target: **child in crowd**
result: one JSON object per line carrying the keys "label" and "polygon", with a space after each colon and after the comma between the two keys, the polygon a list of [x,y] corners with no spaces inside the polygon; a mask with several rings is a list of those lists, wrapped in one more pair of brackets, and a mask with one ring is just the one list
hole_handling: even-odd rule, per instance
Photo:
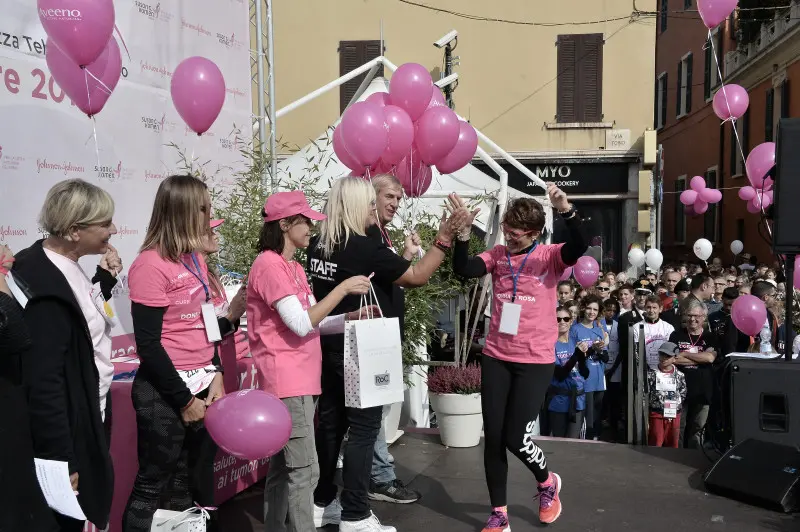
{"label": "child in crowd", "polygon": [[677,371],[673,363],[678,353],[678,346],[671,342],[664,342],[659,349],[659,362],[657,368],[647,368],[647,380],[649,403],[649,429],[648,442],[649,446],[678,448],[680,432],[680,418],[682,407],[686,400],[687,391],[685,378],[682,372]]}

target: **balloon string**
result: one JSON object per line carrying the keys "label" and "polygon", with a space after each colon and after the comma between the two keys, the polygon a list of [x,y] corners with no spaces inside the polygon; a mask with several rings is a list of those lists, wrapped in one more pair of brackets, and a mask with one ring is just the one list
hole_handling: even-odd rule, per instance
{"label": "balloon string", "polygon": [[[720,81],[721,90],[723,91],[723,95],[725,98],[726,105],[730,116],[732,113],[728,99],[727,93],[725,90],[725,84],[722,73],[721,68],[719,64],[715,42],[710,29],[708,32],[708,38],[712,48],[712,53],[717,71]],[[736,141],[737,146],[741,156],[743,165],[746,159],[743,150],[737,127],[737,121],[735,118],[731,117],[732,126]],[[736,170],[733,168],[732,172]]]}
{"label": "balloon string", "polygon": [[94,79],[106,92],[106,93],[110,95],[112,93],[112,89],[107,86],[104,82],[92,74],[88,69],[88,68],[83,69],[85,70],[86,74]]}
{"label": "balloon string", "polygon": [[[100,165],[99,148],[97,133],[96,120],[93,114],[88,115],[92,119],[93,134],[93,138],[95,147],[98,171],[100,171],[101,163]],[[90,113],[92,109],[91,102],[91,93],[89,88],[88,79],[89,70],[84,67],[83,69],[84,73],[86,90],[87,90],[87,99]]]}

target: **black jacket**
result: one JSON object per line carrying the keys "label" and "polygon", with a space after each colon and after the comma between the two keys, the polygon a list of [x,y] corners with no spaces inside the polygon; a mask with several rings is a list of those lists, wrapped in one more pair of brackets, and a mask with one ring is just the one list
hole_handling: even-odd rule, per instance
{"label": "black jacket", "polygon": [[[41,240],[17,254],[12,273],[26,284],[31,296],[23,314],[33,343],[22,358],[22,378],[27,393],[35,457],[69,462],[70,473],[79,473],[78,500],[89,521],[102,529],[108,524],[113,492],[113,470],[100,411],[98,372],[95,363],[93,345],[86,321],[70,286],[60,270],[46,257]],[[93,282],[100,282],[105,296],[109,297],[116,280],[106,271],[99,268]]]}
{"label": "black jacket", "polygon": [[3,414],[0,418],[0,498],[3,509],[0,513],[0,531],[57,532],[59,528],[45,500],[37,480],[34,465],[34,457],[27,403],[21,381],[21,357],[31,344],[23,318],[22,310],[13,298],[4,293],[0,293],[0,402],[3,406]]}

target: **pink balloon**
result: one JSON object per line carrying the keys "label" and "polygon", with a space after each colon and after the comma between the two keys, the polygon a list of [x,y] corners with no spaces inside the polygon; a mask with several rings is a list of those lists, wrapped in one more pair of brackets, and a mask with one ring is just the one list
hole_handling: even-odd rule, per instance
{"label": "pink balloon", "polygon": [[439,106],[427,110],[418,121],[415,142],[423,161],[430,166],[436,164],[443,158],[455,147],[460,135],[460,125],[456,114],[448,108]]}
{"label": "pink balloon", "polygon": [[767,311],[764,302],[755,296],[748,294],[741,294],[734,302],[731,309],[731,317],[734,324],[739,331],[749,336],[754,336],[760,333],[767,320]]}
{"label": "pink balloon", "polygon": [[690,206],[694,204],[698,197],[698,193],[694,190],[688,189],[681,192],[680,197],[680,202],[684,205]]}
{"label": "pink balloon", "polygon": [[738,0],[697,0],[697,7],[701,17],[707,29],[713,29],[727,18],[734,10],[738,4]]}
{"label": "pink balloon", "polygon": [[707,212],[709,207],[709,205],[707,202],[700,199],[697,199],[693,206],[694,212],[697,214],[703,214]]}
{"label": "pink balloon", "polygon": [[754,188],[758,189],[763,187],[765,178],[768,173],[776,163],[776,144],[773,142],[765,142],[755,147],[748,156],[745,164],[747,176],[750,182]]}
{"label": "pink balloon", "polygon": [[433,85],[432,90],[432,95],[429,103],[426,110],[434,107],[443,106],[447,107],[446,100],[441,90],[435,85]]}
{"label": "pink balloon", "polygon": [[793,278],[793,284],[794,288],[800,288],[800,254],[795,259],[795,264]]}
{"label": "pink balloon", "polygon": [[593,285],[597,280],[599,276],[599,266],[596,260],[590,256],[581,256],[578,260],[573,269],[573,274],[575,278],[582,287],[586,288]]}
{"label": "pink balloon", "polygon": [[376,92],[367,97],[365,101],[375,104],[383,108],[391,104],[391,99],[389,94],[384,92]]}
{"label": "pink balloon", "polygon": [[386,164],[395,165],[407,155],[414,141],[414,125],[411,119],[403,109],[397,106],[391,105],[387,105],[383,109],[385,123],[388,133],[388,140],[386,148],[382,155],[381,160]]}
{"label": "pink balloon", "polygon": [[716,116],[723,120],[727,120],[733,118],[738,119],[742,117],[748,109],[749,103],[749,96],[746,90],[741,86],[734,84],[730,84],[723,87],[717,91],[713,98],[712,106]]}
{"label": "pink balloon", "polygon": [[701,200],[707,203],[718,203],[722,198],[722,193],[718,189],[707,188],[701,191],[700,191],[698,195]]}
{"label": "pink balloon", "polygon": [[343,138],[346,149],[362,167],[372,167],[383,154],[387,147],[388,141],[388,133],[384,123],[384,116],[383,111],[377,104],[366,102],[357,102],[345,111],[340,126],[343,130]]}
{"label": "pink balloon", "polygon": [[695,218],[693,217],[701,216],[695,211],[694,204],[691,205],[686,205],[684,208],[684,212],[685,216]]}
{"label": "pink balloon", "polygon": [[763,190],[768,191],[772,189],[773,188],[774,182],[772,178],[771,177],[767,177],[764,181],[763,188]]}
{"label": "pink balloon", "polygon": [[79,109],[90,117],[101,111],[115,88],[121,76],[122,66],[121,52],[113,35],[107,43],[106,47],[95,61],[83,68],[79,66],[57,46],[48,39],[46,46],[45,58],[49,70],[56,82]]}
{"label": "pink balloon", "polygon": [[423,195],[428,189],[432,182],[432,171],[430,167],[423,162],[417,149],[412,146],[412,148],[407,156],[397,164],[395,171],[395,175],[402,185],[406,194],[410,197],[418,197]]}
{"label": "pink balloon", "polygon": [[206,411],[204,423],[209,434],[219,447],[235,457],[247,460],[255,460],[271,457],[280,451],[290,439],[292,427],[292,420],[288,409],[282,401],[274,395],[257,389],[249,389],[229,394],[214,402]]}
{"label": "pink balloon", "polygon": [[756,190],[751,186],[745,186],[739,189],[738,196],[743,200],[748,201],[756,196]]}
{"label": "pink balloon", "polygon": [[690,182],[690,188],[695,191],[699,193],[701,191],[706,188],[705,179],[700,176],[694,176]]}
{"label": "pink balloon", "polygon": [[568,267],[561,276],[560,279],[562,281],[568,280],[573,274],[573,267]]}
{"label": "pink balloon", "polygon": [[115,12],[112,0],[36,0],[40,22],[50,39],[78,66],[87,66],[99,58],[111,38],[115,22]]}
{"label": "pink balloon", "polygon": [[774,202],[774,191],[770,190],[768,190],[763,192],[763,194],[764,198],[768,200],[770,205]]}
{"label": "pink balloon", "polygon": [[753,214],[760,213],[760,203],[757,197],[753,197],[747,204],[747,208],[748,212]]}
{"label": "pink balloon", "polygon": [[386,163],[383,159],[380,159],[374,166],[372,175],[385,174],[390,174],[394,175],[394,165]]}
{"label": "pink balloon", "polygon": [[175,70],[171,82],[171,94],[174,106],[188,127],[200,135],[209,130],[221,112],[225,99],[226,86],[222,73],[216,64],[207,58],[196,56],[192,56],[182,61]]}
{"label": "pink balloon", "polygon": [[400,66],[393,74],[390,80],[390,94],[393,104],[403,108],[409,115],[413,121],[418,120],[426,110],[431,99],[433,83],[429,72],[421,65],[414,63],[407,63]]}
{"label": "pink balloon", "polygon": [[339,160],[347,167],[350,169],[361,173],[357,175],[364,175],[365,167],[359,164],[358,162],[346,149],[342,135],[341,123],[339,126],[335,128],[333,135],[333,145],[334,151]]}
{"label": "pink balloon", "polygon": [[476,152],[478,145],[478,137],[474,128],[468,122],[459,121],[459,136],[456,144],[451,151],[435,164],[440,173],[445,174],[456,172],[471,162]]}

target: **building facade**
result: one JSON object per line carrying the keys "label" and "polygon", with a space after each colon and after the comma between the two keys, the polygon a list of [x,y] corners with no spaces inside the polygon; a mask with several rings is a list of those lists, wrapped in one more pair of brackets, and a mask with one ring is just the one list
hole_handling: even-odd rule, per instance
{"label": "building facade", "polygon": [[[746,251],[768,262],[772,250],[760,233],[765,231],[758,216],[747,212],[745,202],[738,198],[738,189],[749,184],[744,172],[744,164],[731,123],[721,123],[712,110],[711,102],[715,92],[720,88],[720,73],[725,83],[739,84],[749,91],[750,103],[748,113],[737,122],[737,131],[745,158],[752,148],[767,140],[774,140],[777,121],[780,117],[798,116],[797,101],[800,96],[791,97],[800,87],[788,83],[791,78],[800,76],[800,1],[793,0],[789,9],[770,11],[770,21],[759,23],[758,37],[748,36],[744,29],[753,25],[749,19],[751,7],[738,11],[709,35],[697,12],[695,0],[659,0],[657,35],[654,124],[664,155],[661,212],[663,227],[661,247],[668,260],[695,260],[691,245],[699,238],[707,238],[715,245],[715,254],[728,263],[734,260],[729,248],[731,240],[742,240]],[[719,204],[711,206],[706,214],[688,218],[678,197],[696,174],[705,178],[707,186],[723,189],[723,199]],[[719,63],[719,71],[714,58],[715,52]]]}
{"label": "building facade", "polygon": [[[456,111],[541,178],[558,183],[590,219],[593,241],[602,252],[603,268],[619,270],[627,266],[627,244],[644,241],[648,234],[637,232],[638,190],[645,130],[652,129],[655,17],[633,11],[629,0],[569,0],[543,3],[515,0],[494,4],[477,0],[439,0],[413,4],[398,0],[295,0],[274,5],[276,100],[279,109],[381,54],[381,36],[386,55],[395,65],[414,61],[427,67],[436,81],[442,76],[444,53],[432,44],[453,29],[459,33],[454,51],[459,79],[452,96]],[[303,146],[337,120],[361,82],[358,78],[281,117],[276,124],[283,145]],[[531,195],[542,194],[522,173],[508,167],[510,186]],[[636,1],[638,10],[654,11],[656,0]],[[476,166],[493,175],[476,161]],[[556,241],[561,230],[555,227]]]}

